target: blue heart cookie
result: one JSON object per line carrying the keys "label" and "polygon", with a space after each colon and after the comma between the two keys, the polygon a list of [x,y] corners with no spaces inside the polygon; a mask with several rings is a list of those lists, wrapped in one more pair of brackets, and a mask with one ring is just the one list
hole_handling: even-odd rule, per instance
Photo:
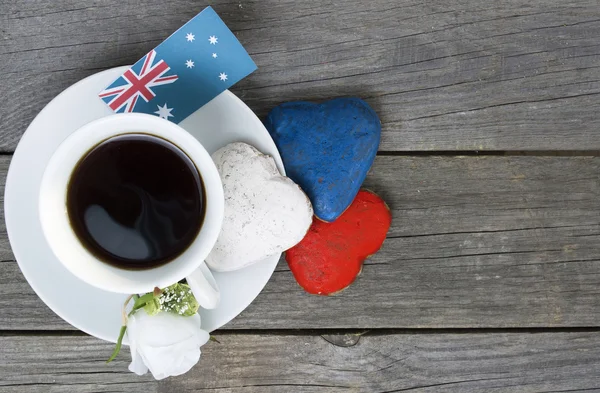
{"label": "blue heart cookie", "polygon": [[331,222],[337,219],[351,204],[358,192],[376,155],[380,141],[381,125],[378,116],[366,102],[358,98],[338,98],[319,104],[298,101],[285,103],[274,108],[268,115],[265,121],[265,125],[275,142],[282,157],[288,176],[304,190],[312,202],[315,214],[321,220]]}

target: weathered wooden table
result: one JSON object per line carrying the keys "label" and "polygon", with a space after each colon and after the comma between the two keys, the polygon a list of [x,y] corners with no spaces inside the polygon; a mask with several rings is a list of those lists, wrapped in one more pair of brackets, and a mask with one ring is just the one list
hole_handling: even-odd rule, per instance
{"label": "weathered wooden table", "polygon": [[[600,5],[599,1],[539,0],[528,2],[513,0],[315,0],[209,1],[252,55],[260,69],[233,90],[260,116],[282,101],[356,95],[364,98],[379,112],[383,125],[382,147],[365,185],[387,199],[395,218],[383,249],[365,264],[362,275],[351,288],[329,299],[307,295],[297,285],[283,260],[264,291],[246,311],[216,334],[219,341],[204,346],[201,363],[186,375],[156,383],[151,376],[137,377],[127,371],[129,357],[126,351],[111,365],[104,364],[113,346],[80,333],[57,317],[37,298],[20,273],[9,245],[3,220],[0,229],[0,392],[339,392],[522,391],[533,392],[600,391],[600,53]],[[112,0],[0,0],[0,182],[4,183],[11,155],[29,122],[50,99],[76,81],[103,69],[132,63],[208,4],[202,1]]]}

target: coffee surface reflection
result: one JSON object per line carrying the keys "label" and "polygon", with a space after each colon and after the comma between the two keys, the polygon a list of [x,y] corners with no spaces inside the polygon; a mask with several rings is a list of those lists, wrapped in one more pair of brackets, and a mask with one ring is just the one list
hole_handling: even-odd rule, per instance
{"label": "coffee surface reflection", "polygon": [[171,143],[155,136],[140,133],[115,136],[97,145],[82,158],[72,173],[67,192],[67,210],[71,225],[77,237],[87,250],[100,260],[118,267],[130,269],[147,269],[167,263],[182,254],[197,236],[203,221],[205,205],[203,183],[194,164],[184,152]]}

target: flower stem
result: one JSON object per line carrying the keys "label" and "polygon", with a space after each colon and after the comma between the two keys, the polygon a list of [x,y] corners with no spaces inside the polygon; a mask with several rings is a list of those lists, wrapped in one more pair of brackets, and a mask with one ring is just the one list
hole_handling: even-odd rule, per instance
{"label": "flower stem", "polygon": [[127,328],[128,318],[126,310],[127,305],[133,297],[137,301],[139,297],[138,295],[129,295],[126,299],[123,305],[122,310],[122,324],[116,345],[115,349],[110,357],[105,363],[109,363],[116,358],[120,351],[122,345],[122,341]]}
{"label": "flower stem", "polygon": [[112,354],[108,360],[107,359],[106,363],[109,363],[116,358],[120,351],[122,345],[122,341],[127,328],[127,326],[125,325],[121,327],[120,333],[117,341],[116,346]]}
{"label": "flower stem", "polygon": [[131,296],[127,297],[124,303],[122,310],[122,316],[123,326],[126,326],[127,324],[127,316],[126,309],[127,305],[134,296],[137,296],[135,295],[129,295]]}
{"label": "flower stem", "polygon": [[[144,307],[146,303],[152,300],[155,295],[151,292],[141,296],[135,295],[131,295],[127,297],[123,305],[122,310],[122,324],[116,346],[111,356],[106,363],[108,363],[115,359],[119,353],[122,345],[122,341],[127,328],[128,319],[128,315],[130,316],[139,309]],[[126,311],[127,306],[132,299],[134,299],[134,304],[129,314]]]}

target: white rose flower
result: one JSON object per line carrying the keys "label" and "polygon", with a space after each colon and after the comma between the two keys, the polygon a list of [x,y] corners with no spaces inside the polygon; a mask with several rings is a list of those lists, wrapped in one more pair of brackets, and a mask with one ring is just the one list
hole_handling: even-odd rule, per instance
{"label": "white rose flower", "polygon": [[201,329],[200,315],[184,316],[162,311],[153,316],[149,316],[144,310],[139,310],[128,318],[127,327],[127,335],[129,339],[132,361],[129,366],[129,370],[139,375],[145,374],[149,370],[157,381],[170,376],[176,376],[186,373],[199,361],[201,352],[200,347],[210,339],[209,333]]}

